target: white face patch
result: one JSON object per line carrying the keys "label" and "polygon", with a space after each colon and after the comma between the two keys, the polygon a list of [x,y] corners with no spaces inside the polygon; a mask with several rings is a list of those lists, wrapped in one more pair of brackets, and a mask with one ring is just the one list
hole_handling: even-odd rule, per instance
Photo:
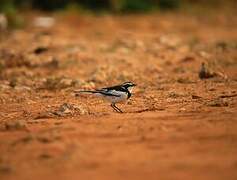
{"label": "white face patch", "polygon": [[128,87],[128,91],[131,93],[133,89],[133,86],[129,86],[131,87]]}

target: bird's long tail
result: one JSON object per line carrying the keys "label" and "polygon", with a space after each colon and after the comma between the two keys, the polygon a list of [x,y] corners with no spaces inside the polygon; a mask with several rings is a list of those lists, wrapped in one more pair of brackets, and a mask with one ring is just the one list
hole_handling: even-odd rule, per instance
{"label": "bird's long tail", "polygon": [[98,93],[98,91],[94,90],[95,91],[91,90],[75,90],[74,92],[75,94],[84,93]]}
{"label": "bird's long tail", "polygon": [[74,92],[76,96],[79,96],[80,93],[89,93],[102,95],[107,96],[120,97],[120,95],[118,94],[114,94],[106,91],[100,90],[75,90]]}

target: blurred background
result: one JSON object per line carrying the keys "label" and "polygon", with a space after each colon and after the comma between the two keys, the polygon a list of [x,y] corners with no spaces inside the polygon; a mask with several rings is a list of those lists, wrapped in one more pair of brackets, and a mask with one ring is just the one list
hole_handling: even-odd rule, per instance
{"label": "blurred background", "polygon": [[[237,120],[237,0],[0,0],[0,179],[34,180],[89,179],[162,179],[215,179],[237,180],[237,175]],[[127,104],[119,105],[125,114],[116,114],[109,105],[92,96],[86,94],[75,98],[74,90],[94,89],[119,84],[126,81],[136,82],[137,86]]]}
{"label": "blurred background", "polygon": [[31,8],[41,10],[49,11],[63,9],[67,8],[71,6],[75,6],[81,9],[85,9],[95,11],[100,11],[123,12],[141,12],[153,10],[159,10],[176,9],[181,7],[185,5],[190,5],[215,6],[219,6],[225,4],[236,4],[236,0],[0,0],[1,6],[1,11],[9,11],[10,9],[27,8],[27,9]]}
{"label": "blurred background", "polygon": [[167,11],[194,11],[198,9],[199,12],[205,9],[212,9],[219,8],[223,9],[226,7],[234,9],[236,8],[237,4],[235,0],[0,0],[0,13],[4,14],[7,18],[10,26],[16,27],[23,24],[23,19],[19,16],[20,12],[26,12],[32,10],[51,12],[52,11],[56,12],[61,11],[77,11],[81,13],[98,13],[96,14],[111,13],[121,14],[128,13],[137,13]]}

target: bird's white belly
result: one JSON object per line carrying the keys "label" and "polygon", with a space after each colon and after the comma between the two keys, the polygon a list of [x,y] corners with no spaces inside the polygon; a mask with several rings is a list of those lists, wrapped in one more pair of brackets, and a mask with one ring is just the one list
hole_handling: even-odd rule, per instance
{"label": "bird's white belly", "polygon": [[109,96],[105,97],[106,100],[112,103],[117,103],[126,101],[127,97],[127,96],[123,94],[124,95],[122,95],[119,97],[112,96],[108,97]]}
{"label": "bird's white belly", "polygon": [[111,103],[116,103],[123,102],[127,100],[127,94],[128,93],[124,92],[111,91],[112,95],[113,94],[117,96],[108,96],[101,94],[96,94],[99,96],[104,98],[105,100],[110,102]]}

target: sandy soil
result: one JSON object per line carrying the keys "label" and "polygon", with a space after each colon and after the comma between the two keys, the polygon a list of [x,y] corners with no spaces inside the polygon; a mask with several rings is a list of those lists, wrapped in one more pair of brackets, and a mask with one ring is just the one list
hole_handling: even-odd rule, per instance
{"label": "sandy soil", "polygon": [[[213,179],[217,180],[224,179],[233,180],[237,179],[237,100],[237,19],[232,16],[224,15],[194,16],[165,14],[126,16],[76,17],[72,15],[63,16],[59,14],[56,18],[56,25],[50,28],[37,28],[30,24],[21,30],[17,30],[1,38],[0,53],[0,178],[12,180],[93,179]],[[109,104],[91,95],[74,96],[73,90],[80,89],[91,89],[118,84],[125,81],[132,81],[138,84],[131,99],[125,104],[118,105],[125,113],[120,114],[113,111]],[[204,62],[212,78],[200,79],[198,74],[202,62]]]}

